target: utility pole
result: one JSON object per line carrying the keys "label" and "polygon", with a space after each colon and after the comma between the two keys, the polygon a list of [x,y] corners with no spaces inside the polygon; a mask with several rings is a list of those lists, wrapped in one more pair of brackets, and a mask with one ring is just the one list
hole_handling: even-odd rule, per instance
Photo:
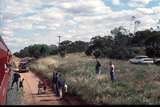
{"label": "utility pole", "polygon": [[59,39],[58,48],[60,45],[60,41],[62,36],[57,36]]}
{"label": "utility pole", "polygon": [[[64,46],[60,47],[61,37],[63,36],[58,35],[60,36],[56,36],[60,39],[59,40],[58,52],[61,57],[64,57],[65,55],[65,51]],[[60,60],[61,60],[61,59],[60,58]]]}
{"label": "utility pole", "polygon": [[59,38],[58,48],[58,52],[60,55],[60,47],[61,37],[63,36],[58,35],[60,36],[56,36]]}
{"label": "utility pole", "polygon": [[133,23],[135,23],[134,30],[134,37],[138,26],[141,22],[138,20]]}
{"label": "utility pole", "polygon": [[131,32],[132,26],[132,22],[137,18],[134,16],[132,16],[130,21],[129,32],[129,33],[133,33]]}
{"label": "utility pole", "polygon": [[157,29],[159,32],[160,29],[160,25],[159,27],[160,23],[160,18],[157,23]]}

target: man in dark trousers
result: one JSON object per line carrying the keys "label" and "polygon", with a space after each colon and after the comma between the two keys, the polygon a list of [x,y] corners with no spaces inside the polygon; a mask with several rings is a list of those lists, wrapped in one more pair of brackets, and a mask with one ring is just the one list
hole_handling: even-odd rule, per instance
{"label": "man in dark trousers", "polygon": [[110,67],[110,75],[112,82],[116,80],[115,71],[115,65],[111,62],[109,63]]}
{"label": "man in dark trousers", "polygon": [[12,83],[11,87],[12,89],[15,82],[17,86],[17,90],[18,90],[18,86],[19,78],[21,77],[19,73],[15,72],[13,75]]}
{"label": "man in dark trousers", "polygon": [[55,84],[56,88],[55,87],[56,91],[55,91],[57,96],[59,96],[59,92],[58,85],[59,74],[60,73],[56,72],[55,80]]}
{"label": "man in dark trousers", "polygon": [[100,69],[101,65],[99,61],[97,59],[96,62],[96,74],[100,74]]}
{"label": "man in dark trousers", "polygon": [[56,90],[56,78],[57,72],[53,71],[53,80],[52,78],[53,87],[54,93]]}
{"label": "man in dark trousers", "polygon": [[61,76],[61,74],[59,74],[59,77],[57,81],[58,83],[58,91],[60,99],[60,101],[63,97],[63,90],[65,83]]}
{"label": "man in dark trousers", "polygon": [[46,93],[47,83],[47,79],[44,79],[43,82],[43,87],[44,93]]}

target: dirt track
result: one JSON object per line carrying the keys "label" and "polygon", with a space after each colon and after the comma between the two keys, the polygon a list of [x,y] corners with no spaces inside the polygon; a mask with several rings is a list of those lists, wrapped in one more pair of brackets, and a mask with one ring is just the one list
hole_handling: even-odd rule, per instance
{"label": "dirt track", "polygon": [[30,71],[26,73],[20,73],[22,78],[26,79],[24,81],[23,97],[23,101],[25,102],[25,105],[70,105],[69,103],[63,100],[59,100],[59,98],[55,96],[55,95],[49,87],[47,87],[47,91],[46,94],[37,95],[38,86],[37,88],[37,86],[39,79],[37,76]]}

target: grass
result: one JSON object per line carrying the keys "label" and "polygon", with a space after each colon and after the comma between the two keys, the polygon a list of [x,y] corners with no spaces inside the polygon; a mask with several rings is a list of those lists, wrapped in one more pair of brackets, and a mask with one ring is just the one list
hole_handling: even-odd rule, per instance
{"label": "grass", "polygon": [[63,77],[68,85],[69,85],[69,93],[76,95],[80,97],[85,101],[90,104],[145,104],[160,104],[160,92],[159,94],[160,86],[160,66],[152,65],[142,65],[130,64],[129,62],[120,60],[112,60],[116,67],[116,74],[117,80],[113,84],[110,80],[109,71],[109,59],[100,59],[100,61],[102,65],[102,71],[100,76],[96,75],[95,72],[95,66],[96,62],[94,58],[85,56],[86,55],[79,53],[75,53],[77,54],[68,54],[65,58],[61,58],[57,56],[52,56],[40,59],[33,62],[29,65],[34,72],[39,73],[50,79],[52,78],[52,73],[55,69],[59,71],[63,74]]}

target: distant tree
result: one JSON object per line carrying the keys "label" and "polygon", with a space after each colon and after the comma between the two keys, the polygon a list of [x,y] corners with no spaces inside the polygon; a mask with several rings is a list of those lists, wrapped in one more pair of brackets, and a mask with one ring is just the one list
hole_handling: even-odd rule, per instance
{"label": "distant tree", "polygon": [[104,38],[100,36],[96,36],[90,39],[92,40],[90,41],[94,46],[96,48],[100,48],[104,46]]}
{"label": "distant tree", "polygon": [[145,41],[146,53],[149,57],[160,57],[160,32],[155,33],[154,35],[151,35],[153,36],[149,38]]}
{"label": "distant tree", "polygon": [[20,50],[20,52],[16,52],[15,55],[19,57],[32,57],[37,58],[44,57],[50,55],[57,54],[57,48],[53,48],[47,45],[41,44],[34,44],[36,45],[31,45],[27,47],[23,48],[25,49]]}
{"label": "distant tree", "polygon": [[135,56],[135,53],[133,49],[126,47],[116,47],[115,49],[114,47],[110,53],[109,57],[111,58],[118,59],[126,59],[131,58]]}
{"label": "distant tree", "polygon": [[111,29],[111,33],[114,37],[114,45],[121,46],[127,46],[129,43],[131,38],[130,37],[127,33],[127,30],[123,27],[121,26],[119,27],[112,30]]}
{"label": "distant tree", "polygon": [[59,53],[61,57],[65,57],[66,54],[64,50],[61,50]]}
{"label": "distant tree", "polygon": [[87,49],[88,45],[88,43],[83,41],[74,41],[76,42],[72,42],[70,46],[69,51],[69,52],[73,53],[71,52],[83,52]]}
{"label": "distant tree", "polygon": [[87,56],[91,56],[93,51],[95,48],[93,44],[89,45],[89,46],[85,52],[85,53]]}
{"label": "distant tree", "polygon": [[20,57],[19,53],[17,52],[16,51],[13,55],[17,56],[15,57]]}
{"label": "distant tree", "polygon": [[101,51],[97,49],[97,50],[94,51],[93,54],[94,55],[96,59],[100,57],[101,55]]}
{"label": "distant tree", "polygon": [[50,55],[53,55],[58,54],[58,47],[55,45],[51,45],[50,47],[49,45],[50,51]]}
{"label": "distant tree", "polygon": [[146,39],[147,39],[153,35],[155,33],[150,30],[143,30],[145,31],[140,31],[136,32],[134,37],[132,39],[130,43],[133,45],[131,46],[138,46],[142,47],[146,45],[145,44]]}
{"label": "distant tree", "polygon": [[63,40],[60,44],[59,48],[62,52],[62,50],[68,52],[69,49],[72,42],[73,41],[66,40],[64,42]]}
{"label": "distant tree", "polygon": [[46,45],[42,45],[40,49],[41,56],[44,57],[50,53],[49,51],[50,51],[48,46]]}

